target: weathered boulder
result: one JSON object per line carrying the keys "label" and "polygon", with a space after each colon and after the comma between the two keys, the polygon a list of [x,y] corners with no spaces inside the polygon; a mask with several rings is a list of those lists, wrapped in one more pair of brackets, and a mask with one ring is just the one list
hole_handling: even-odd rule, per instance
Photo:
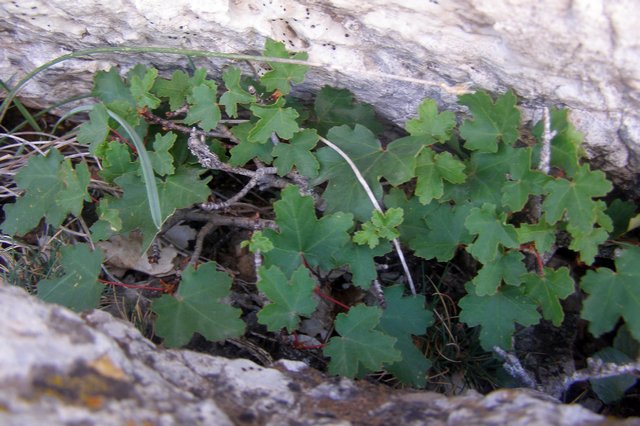
{"label": "weathered boulder", "polygon": [[[633,0],[548,0],[529,2],[510,0],[415,0],[411,1],[277,0],[192,1],[118,0],[109,2],[48,0],[39,2],[7,1],[0,3],[0,77],[9,83],[44,62],[69,51],[98,46],[170,46],[238,53],[259,52],[266,36],[285,41],[290,48],[308,50],[311,61],[325,66],[313,70],[302,90],[312,91],[325,84],[349,88],[362,100],[374,104],[382,114],[400,124],[411,118],[420,100],[426,96],[435,97],[444,107],[454,107],[455,85],[464,84],[493,91],[503,91],[511,86],[524,100],[526,118],[538,117],[543,104],[570,107],[574,123],[586,136],[587,151],[595,165],[608,170],[617,182],[633,188],[640,164],[640,12]],[[129,55],[118,53],[62,63],[29,84],[21,95],[32,105],[46,105],[89,90],[93,71],[116,63],[126,68],[137,62],[153,63],[163,69],[184,65],[182,58],[154,55]],[[216,67],[212,62],[199,59],[195,63]]]}
{"label": "weathered boulder", "polygon": [[279,361],[271,368],[262,367],[248,360],[238,359],[232,360],[184,350],[162,350],[145,338],[131,325],[98,310],[80,316],[60,306],[46,304],[19,288],[0,285],[0,425],[112,425],[135,424],[170,425],[221,425],[244,424],[297,425],[377,425],[399,424],[416,425],[484,425],[497,424],[524,425],[640,425],[640,419],[615,420],[597,415],[578,405],[563,405],[542,394],[528,390],[509,389],[497,391],[485,396],[474,393],[449,398],[435,393],[392,390],[387,387],[337,378],[329,378],[299,362]]}

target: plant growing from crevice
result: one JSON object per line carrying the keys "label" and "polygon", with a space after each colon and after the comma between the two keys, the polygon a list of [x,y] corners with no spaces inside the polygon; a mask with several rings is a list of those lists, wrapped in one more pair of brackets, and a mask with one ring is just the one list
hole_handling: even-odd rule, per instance
{"label": "plant growing from crevice", "polygon": [[[33,157],[14,177],[23,195],[6,207],[2,231],[16,237],[30,232],[43,218],[51,230],[60,227],[69,216],[80,217],[90,203],[98,216],[91,224],[89,245],[82,243],[62,250],[63,275],[39,282],[38,296],[79,310],[97,306],[102,288],[98,283],[102,254],[89,248],[91,243],[140,231],[144,251],[152,247],[173,219],[196,204],[209,223],[242,226],[254,232],[248,244],[257,263],[257,289],[266,298],[256,317],[270,332],[296,334],[304,320],[313,316],[332,274],[340,270],[348,285],[373,296],[335,315],[335,334],[320,342],[331,373],[357,378],[384,369],[411,386],[423,387],[433,361],[416,345],[434,324],[425,285],[415,285],[405,254],[443,265],[462,253],[469,260],[471,276],[456,302],[460,321],[470,328],[478,327],[478,345],[506,358],[509,369],[520,368],[509,356],[516,326],[534,326],[543,319],[561,327],[565,315],[562,301],[575,292],[585,293],[581,314],[595,337],[617,329],[623,321],[631,339],[640,340],[640,282],[634,265],[640,260],[640,249],[630,236],[637,207],[625,201],[604,202],[612,187],[603,172],[592,170],[581,156],[581,137],[571,126],[565,110],[551,109],[532,130],[535,140],[524,140],[516,95],[511,91],[494,98],[482,91],[460,95],[458,102],[470,111],[459,119],[428,98],[419,105],[416,117],[405,123],[405,136],[382,143],[373,108],[356,102],[347,90],[323,87],[310,109],[292,97],[293,84],[301,83],[307,70],[304,53],[291,54],[279,43],[267,41],[264,56],[216,55],[223,58],[265,61],[271,69],[261,77],[244,76],[237,66],[227,66],[219,80],[211,79],[204,68],[163,77],[152,67],[138,65],[122,76],[114,69],[97,72],[92,94],[99,103],[71,110],[70,115],[89,110],[89,118],[78,129],[77,138],[97,160],[98,170],[90,171],[85,162],[71,162],[53,148],[45,156]],[[151,308],[156,314],[156,332],[168,347],[183,346],[196,332],[211,340],[239,337],[245,332],[241,309],[226,304],[232,280],[212,262],[197,265],[197,249],[192,264],[182,271],[179,288],[152,301]],[[224,211],[255,192],[275,199],[272,217],[231,218]],[[401,286],[379,277],[377,265],[383,257],[401,262],[408,293]],[[573,251],[586,275],[573,274],[568,266],[554,267],[550,262],[558,249]],[[239,189],[223,198],[215,189],[222,176],[231,175],[242,181]],[[614,249],[613,269],[601,266],[597,259],[603,246]],[[118,189],[97,198],[87,189],[97,180]],[[2,107],[2,114],[15,93],[13,89]],[[622,359],[606,353],[602,359]],[[595,366],[589,378],[598,378]]]}

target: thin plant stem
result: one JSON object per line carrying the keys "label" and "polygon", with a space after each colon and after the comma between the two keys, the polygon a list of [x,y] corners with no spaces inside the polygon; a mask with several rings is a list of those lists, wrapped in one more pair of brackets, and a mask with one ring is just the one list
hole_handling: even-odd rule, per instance
{"label": "thin plant stem", "polygon": [[[373,193],[373,192],[356,165],[347,154],[336,145],[320,135],[319,140],[339,154],[348,164],[354,173],[358,181],[364,190],[376,210],[383,214],[384,212],[380,204]],[[406,276],[412,295],[417,295],[414,283],[399,242],[398,237],[393,240],[394,246]]]}

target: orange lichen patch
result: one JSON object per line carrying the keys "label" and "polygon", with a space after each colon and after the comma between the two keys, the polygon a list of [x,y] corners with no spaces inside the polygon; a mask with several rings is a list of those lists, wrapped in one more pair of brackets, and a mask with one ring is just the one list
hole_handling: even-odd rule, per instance
{"label": "orange lichen patch", "polygon": [[89,364],[78,363],[68,372],[61,372],[52,367],[42,367],[33,376],[32,386],[33,392],[25,398],[39,398],[45,396],[56,398],[64,401],[69,404],[81,405],[93,410],[97,410],[101,408],[106,400],[129,398],[132,390],[130,380],[127,380],[126,374],[107,357],[101,357]]}
{"label": "orange lichen patch", "polygon": [[93,368],[97,372],[103,376],[116,380],[126,380],[128,376],[126,374],[121,368],[114,364],[112,360],[106,355],[105,355],[95,360],[90,362],[88,365]]}

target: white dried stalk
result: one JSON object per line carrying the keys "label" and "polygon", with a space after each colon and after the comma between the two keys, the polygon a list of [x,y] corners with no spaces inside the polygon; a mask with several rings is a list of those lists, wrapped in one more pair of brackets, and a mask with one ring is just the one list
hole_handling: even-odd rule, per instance
{"label": "white dried stalk", "polygon": [[[354,173],[357,179],[369,198],[375,209],[381,213],[385,213],[377,200],[370,187],[364,178],[356,165],[347,154],[336,145],[324,137],[320,136],[318,139],[331,148],[341,156],[348,164]],[[398,239],[396,238],[393,243],[406,276],[412,295],[416,295],[415,286]]]}

